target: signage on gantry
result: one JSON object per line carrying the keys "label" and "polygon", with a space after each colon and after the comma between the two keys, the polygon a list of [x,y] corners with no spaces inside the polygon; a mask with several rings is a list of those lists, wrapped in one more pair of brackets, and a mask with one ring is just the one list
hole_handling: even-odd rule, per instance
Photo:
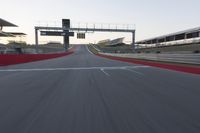
{"label": "signage on gantry", "polygon": [[74,32],[62,32],[48,31],[40,31],[41,36],[74,36]]}
{"label": "signage on gantry", "polygon": [[85,39],[85,33],[77,33],[77,39]]}

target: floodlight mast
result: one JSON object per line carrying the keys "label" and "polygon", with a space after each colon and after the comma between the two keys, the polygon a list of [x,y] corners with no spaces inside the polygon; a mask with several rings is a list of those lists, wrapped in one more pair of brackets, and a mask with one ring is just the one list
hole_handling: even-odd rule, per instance
{"label": "floodlight mast", "polygon": [[39,52],[38,46],[39,44],[38,41],[39,43],[38,36],[38,30],[40,29],[35,28],[35,41],[36,49],[36,53],[40,53]]}
{"label": "floodlight mast", "polygon": [[135,29],[132,33],[132,45],[131,43],[133,51],[135,51]]}

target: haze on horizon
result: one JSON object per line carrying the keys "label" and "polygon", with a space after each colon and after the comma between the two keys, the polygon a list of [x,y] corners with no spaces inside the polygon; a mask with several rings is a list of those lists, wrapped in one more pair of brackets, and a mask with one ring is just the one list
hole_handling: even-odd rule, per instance
{"label": "haze on horizon", "polygon": [[[136,40],[140,40],[174,32],[196,27],[200,27],[200,19],[197,14],[200,12],[200,7],[199,9],[200,1],[198,0],[175,0],[153,0],[149,1],[143,0],[129,0],[119,1],[111,0],[107,1],[97,0],[44,0],[43,1],[37,0],[32,1],[22,0],[1,0],[0,17],[13,23],[18,25],[18,28],[4,28],[5,31],[17,31],[24,32],[28,34],[26,39],[28,43],[34,43],[34,26],[38,25],[40,21],[41,22],[56,22],[56,25],[59,25],[59,21],[61,24],[61,19],[65,18],[67,19],[71,19],[72,23],[100,23],[123,24],[136,24]],[[96,42],[100,40],[125,36],[127,43],[130,39],[132,35],[126,34],[95,33],[86,35],[86,40],[78,40],[75,38],[71,38],[71,43],[90,43]],[[62,38],[55,38],[41,38],[40,41],[46,41],[57,40],[62,41]]]}

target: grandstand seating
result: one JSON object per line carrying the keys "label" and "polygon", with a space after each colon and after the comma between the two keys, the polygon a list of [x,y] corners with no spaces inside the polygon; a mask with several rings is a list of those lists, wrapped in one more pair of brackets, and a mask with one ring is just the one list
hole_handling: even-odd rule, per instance
{"label": "grandstand seating", "polygon": [[118,45],[114,47],[113,46],[107,47],[109,46],[96,45],[94,46],[102,52],[109,53],[132,53],[133,52],[132,47],[131,45],[127,45],[123,44],[125,45]]}
{"label": "grandstand seating", "polygon": [[123,44],[124,36],[123,38],[119,38],[112,40],[109,39],[100,41],[99,40],[98,45],[112,46],[115,46]]}
{"label": "grandstand seating", "polygon": [[106,45],[110,46],[114,46],[123,44],[124,37],[122,38],[118,38],[114,40],[110,41],[110,43]]}
{"label": "grandstand seating", "polygon": [[162,46],[156,47],[146,48],[142,48],[136,49],[136,52],[141,53],[139,52],[150,53],[199,53],[200,51],[200,43],[196,43],[198,44],[192,44],[172,45]]}
{"label": "grandstand seating", "polygon": [[135,43],[139,46],[138,47],[146,46],[144,47],[155,47],[162,46],[164,47],[170,45],[179,45],[177,44],[181,45],[184,44],[199,43],[200,41],[200,27],[196,27],[198,28],[189,29],[187,30],[174,33],[153,38],[140,41],[138,41]]}

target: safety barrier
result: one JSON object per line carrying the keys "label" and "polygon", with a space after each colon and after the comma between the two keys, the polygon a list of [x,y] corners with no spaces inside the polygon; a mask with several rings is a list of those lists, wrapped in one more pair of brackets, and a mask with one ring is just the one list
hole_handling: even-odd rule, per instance
{"label": "safety barrier", "polygon": [[181,65],[175,64],[165,63],[157,62],[149,61],[141,60],[130,58],[117,57],[111,56],[100,54],[95,54],[98,56],[114,60],[116,60],[130,63],[139,64],[150,66],[162,68],[167,69],[183,72],[195,74],[200,74],[200,67],[198,66],[193,66]]}

